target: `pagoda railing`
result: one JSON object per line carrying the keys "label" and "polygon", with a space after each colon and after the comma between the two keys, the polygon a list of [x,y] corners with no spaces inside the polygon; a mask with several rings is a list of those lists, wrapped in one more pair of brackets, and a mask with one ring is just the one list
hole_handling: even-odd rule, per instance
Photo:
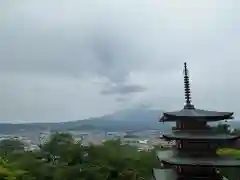
{"label": "pagoda railing", "polygon": [[177,155],[180,157],[184,157],[195,158],[205,158],[212,157],[210,158],[217,157],[216,152],[202,151],[193,151],[195,152],[191,151],[178,151]]}
{"label": "pagoda railing", "polygon": [[180,130],[183,131],[187,131],[187,130],[191,131],[192,129],[192,131],[205,130],[213,130],[214,128],[215,127],[206,126],[204,127],[201,128],[203,129],[194,129],[182,128],[176,127],[172,127],[172,130],[175,131],[179,130],[180,132]]}
{"label": "pagoda railing", "polygon": [[[200,166],[200,168],[198,168],[193,172],[187,172],[181,171],[183,172],[178,172],[179,178],[180,179],[181,179],[190,178],[191,180],[194,179],[199,180],[197,179],[202,180],[208,180],[211,176],[211,180],[223,180],[223,179],[223,178],[220,173],[213,168],[212,171],[213,172],[204,172],[204,168],[203,170]],[[228,179],[224,179],[225,180],[226,180]],[[188,180],[190,179],[186,179]]]}
{"label": "pagoda railing", "polygon": [[225,177],[220,176],[212,177],[198,177],[194,176],[196,177],[183,176],[182,177],[178,177],[178,179],[176,180],[229,180]]}
{"label": "pagoda railing", "polygon": [[215,128],[209,128],[207,129],[192,130],[180,129],[176,129],[171,132],[176,133],[187,133],[191,134],[189,133],[194,134],[222,134],[222,132],[217,132],[216,133]]}
{"label": "pagoda railing", "polygon": [[193,158],[205,158],[212,157],[210,158],[219,157],[216,152],[217,151],[199,151],[201,150],[197,151],[187,150],[182,151],[178,149],[174,149],[173,151],[172,149],[172,156],[184,157]]}

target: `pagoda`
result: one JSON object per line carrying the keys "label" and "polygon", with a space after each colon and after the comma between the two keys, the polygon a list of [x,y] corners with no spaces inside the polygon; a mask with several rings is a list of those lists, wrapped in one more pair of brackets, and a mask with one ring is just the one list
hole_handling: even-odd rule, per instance
{"label": "pagoda", "polygon": [[176,126],[172,128],[172,132],[169,134],[164,134],[163,138],[170,141],[175,141],[174,147],[169,149],[158,151],[157,156],[161,164],[158,169],[153,169],[153,179],[158,180],[206,180],[221,180],[226,178],[220,175],[218,168],[231,167],[240,167],[240,160],[225,156],[220,156],[216,154],[217,149],[230,143],[235,143],[233,142],[240,137],[226,133],[217,132],[215,128],[207,124],[209,122],[214,122],[222,120],[233,119],[233,112],[221,112],[204,110],[195,108],[191,101],[191,95],[189,79],[189,74],[186,63],[184,63],[184,76],[185,98],[186,102],[184,108],[178,111],[170,112],[164,112],[159,122],[176,122]]}

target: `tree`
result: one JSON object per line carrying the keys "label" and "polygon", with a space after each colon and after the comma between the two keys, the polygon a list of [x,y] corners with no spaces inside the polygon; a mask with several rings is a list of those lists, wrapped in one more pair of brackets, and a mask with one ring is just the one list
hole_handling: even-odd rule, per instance
{"label": "tree", "polygon": [[50,161],[54,164],[61,162],[63,162],[69,165],[73,165],[78,163],[82,161],[84,154],[83,149],[80,142],[76,142],[72,136],[70,135],[72,134],[64,133],[56,133],[52,135],[51,135],[50,139],[44,144],[40,146],[42,154],[44,154],[45,158],[49,161]]}
{"label": "tree", "polygon": [[214,128],[215,131],[219,133],[229,133],[230,131],[229,132],[230,125],[228,124],[218,124],[217,127]]}
{"label": "tree", "polygon": [[156,154],[155,156],[155,151],[151,151],[147,152],[144,151],[140,152],[134,147],[127,145],[121,145],[119,141],[120,140],[112,141],[113,140],[105,142],[103,145],[95,146],[90,146],[87,151],[88,153],[88,162],[101,164],[109,169],[109,176],[111,176],[112,177],[108,179],[112,179],[114,177],[117,179],[122,179],[131,176],[131,178],[135,177],[135,174],[138,179],[140,178],[149,179],[150,179],[152,170],[152,169],[157,163]]}
{"label": "tree", "polygon": [[11,138],[9,139],[5,139],[1,141],[0,142],[0,153],[5,155],[11,153],[19,151],[24,151],[24,148],[25,146],[23,142],[17,139]]}
{"label": "tree", "polygon": [[124,171],[119,175],[119,178],[117,179],[122,180],[137,180],[141,178],[138,178],[137,172],[134,170],[129,169]]}
{"label": "tree", "polygon": [[61,148],[65,148],[74,143],[74,139],[70,134],[66,133],[56,133],[51,135],[48,141],[41,145],[40,146],[40,147],[42,151],[47,152],[54,155],[59,155],[60,152],[61,154]]}

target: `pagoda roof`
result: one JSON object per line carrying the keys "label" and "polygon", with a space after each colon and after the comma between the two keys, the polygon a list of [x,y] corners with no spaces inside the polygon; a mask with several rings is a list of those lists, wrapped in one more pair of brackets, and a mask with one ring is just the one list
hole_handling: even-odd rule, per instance
{"label": "pagoda roof", "polygon": [[153,179],[156,180],[176,180],[177,178],[176,172],[172,169],[153,169]]}
{"label": "pagoda roof", "polygon": [[169,121],[188,120],[194,120],[211,121],[215,121],[227,119],[232,119],[233,113],[234,112],[225,112],[211,111],[199,109],[191,108],[189,109],[185,108],[179,111],[168,112],[164,112],[162,117],[160,118],[160,122]]}
{"label": "pagoda roof", "polygon": [[[158,158],[162,163],[172,165],[192,166],[207,166],[226,167],[240,167],[240,160],[224,156],[224,157],[219,156],[215,157],[207,157],[209,158],[201,157],[197,157],[199,158],[194,157],[178,156],[173,153],[173,150],[167,150],[169,151],[169,155],[167,158],[163,158],[161,155],[161,151],[157,153]],[[171,155],[173,156],[170,156]]]}
{"label": "pagoda roof", "polygon": [[175,132],[173,132],[169,134],[164,134],[163,137],[164,138],[168,140],[201,140],[214,141],[231,140],[235,140],[240,138],[240,136],[233,135],[225,133],[216,133],[203,131],[203,132],[179,131]]}

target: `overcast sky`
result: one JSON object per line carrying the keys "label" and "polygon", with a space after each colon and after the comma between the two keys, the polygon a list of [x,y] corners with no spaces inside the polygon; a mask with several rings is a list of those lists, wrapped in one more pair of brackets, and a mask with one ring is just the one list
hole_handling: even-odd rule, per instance
{"label": "overcast sky", "polygon": [[173,110],[182,108],[184,103],[183,82],[182,70],[184,61],[188,62],[191,77],[193,102],[196,107],[213,110],[226,111],[235,111],[236,117],[240,117],[240,86],[238,78],[240,74],[240,6],[239,0],[153,0],[12,0],[0,0],[0,122],[64,121],[102,115],[124,109],[144,106],[156,108],[160,110]]}

